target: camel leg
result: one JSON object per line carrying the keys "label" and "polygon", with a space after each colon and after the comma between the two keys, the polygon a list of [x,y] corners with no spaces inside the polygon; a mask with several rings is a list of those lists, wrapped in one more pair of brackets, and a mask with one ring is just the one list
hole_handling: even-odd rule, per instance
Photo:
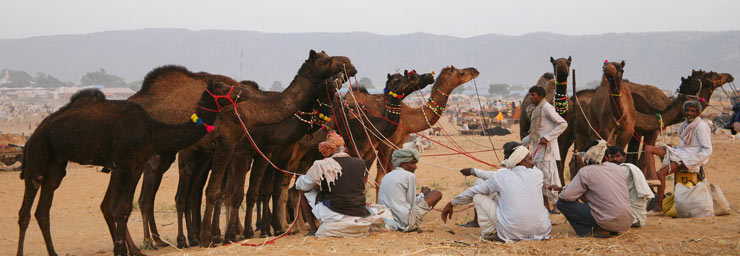
{"label": "camel leg", "polygon": [[244,188],[246,175],[249,170],[249,166],[251,162],[251,157],[245,156],[242,154],[235,154],[232,162],[234,174],[230,179],[231,185],[228,190],[231,194],[231,200],[225,201],[230,204],[230,210],[227,228],[224,239],[224,242],[229,241],[236,241],[236,235],[240,232],[239,208],[244,200]]}
{"label": "camel leg", "polygon": [[57,255],[54,249],[50,229],[50,223],[49,214],[52,203],[55,190],[58,188],[62,179],[65,175],[66,162],[58,166],[50,167],[49,171],[42,181],[41,192],[35,214],[36,219],[44,238],[47,249],[48,255]]}
{"label": "camel leg", "polygon": [[299,193],[300,203],[301,213],[304,217],[306,221],[309,225],[309,235],[314,235],[317,230],[316,221],[316,219],[312,212],[312,209],[306,198],[303,194],[304,193]]}
{"label": "camel leg", "polygon": [[[176,203],[178,224],[177,247],[180,248],[184,248],[188,247],[184,233],[183,222],[184,217],[189,219],[190,215],[187,209],[189,194],[193,180],[197,162],[196,155],[196,151],[191,149],[186,149],[179,152],[178,166],[179,174],[178,186],[175,198]],[[185,222],[190,227],[190,223],[187,219]],[[188,226],[188,232],[191,233],[191,231]]]}
{"label": "camel leg", "polygon": [[[114,250],[114,255],[127,255],[129,249],[133,251],[138,249],[134,246],[128,249],[128,235],[127,222],[132,210],[132,203],[136,185],[141,176],[140,173],[135,173],[135,168],[123,166],[118,171],[118,177],[115,191],[114,212],[114,216],[116,227],[115,231]],[[110,179],[114,179],[113,175]]]}
{"label": "camel leg", "polygon": [[221,145],[213,155],[212,169],[210,178],[206,190],[206,207],[203,216],[200,229],[201,247],[207,247],[211,245],[211,243],[218,243],[219,241],[213,239],[216,238],[212,232],[212,222],[214,211],[216,206],[221,204],[224,196],[224,192],[222,189],[224,177],[234,151],[234,145]]}
{"label": "camel leg", "polygon": [[160,186],[163,174],[167,171],[172,163],[175,159],[175,154],[171,153],[160,153],[150,159],[149,162],[144,165],[144,178],[142,184],[140,196],[138,200],[142,217],[142,221],[144,228],[144,243],[150,243],[154,242],[155,247],[164,247],[168,245],[162,241],[157,229],[154,214],[154,203],[159,186]]}
{"label": "camel leg", "polygon": [[273,228],[276,235],[281,234],[285,232],[284,228],[288,227],[288,221],[286,217],[287,190],[289,186],[291,181],[291,177],[280,172],[281,173],[276,173],[276,176],[273,189],[272,201],[273,209]]}
{"label": "camel leg", "polygon": [[246,195],[246,201],[247,205],[246,209],[244,227],[244,238],[252,238],[254,235],[254,230],[252,226],[252,217],[254,210],[255,205],[257,201],[260,185],[264,174],[267,167],[267,162],[260,157],[255,157],[250,176],[249,186]]}
{"label": "camel leg", "polygon": [[186,214],[190,215],[190,218],[186,218],[192,231],[188,235],[191,246],[195,246],[200,245],[203,241],[200,240],[201,221],[201,208],[203,197],[203,193],[208,177],[210,173],[211,163],[205,165],[201,165],[197,171],[196,178],[191,186],[191,190],[189,194],[188,204]]}
{"label": "camel leg", "polygon": [[269,204],[270,199],[272,194],[273,182],[275,178],[275,174],[276,170],[271,166],[267,168],[260,185],[257,205],[262,204],[262,217],[261,221],[256,224],[260,226],[261,233],[260,237],[272,236],[272,232],[271,221],[272,217],[271,210]]}
{"label": "camel leg", "polygon": [[568,153],[569,148],[573,143],[573,127],[568,127],[558,138],[558,142],[560,158],[561,160],[557,161],[558,174],[562,184],[565,185],[564,167],[564,163]]}
{"label": "camel leg", "polygon": [[40,188],[33,184],[32,177],[25,177],[25,188],[22,206],[19,212],[19,218],[18,222],[19,226],[19,237],[17,251],[17,255],[23,255],[24,247],[25,234],[29,224],[30,220],[30,212],[37,193]]}

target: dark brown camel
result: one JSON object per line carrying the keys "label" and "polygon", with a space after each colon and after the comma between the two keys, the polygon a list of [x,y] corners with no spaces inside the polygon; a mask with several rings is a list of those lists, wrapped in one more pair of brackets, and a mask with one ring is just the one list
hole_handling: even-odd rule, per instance
{"label": "dark brown camel", "polygon": [[[313,96],[323,91],[323,86],[318,86],[310,81],[321,81],[331,75],[345,70],[351,74],[357,73],[355,69],[348,58],[341,56],[329,56],[325,53],[311,50],[308,58],[301,68],[291,84],[282,94],[273,94],[263,93],[256,89],[256,85],[247,87],[241,95],[247,100],[239,105],[240,115],[246,118],[245,122],[250,127],[279,122],[291,116],[298,108],[311,103]],[[204,87],[206,78],[237,86],[237,82],[227,77],[205,73],[192,73],[181,67],[166,66],[152,71],[144,81],[144,85],[140,91],[128,99],[140,104],[157,119],[168,123],[173,118],[179,116],[190,103],[192,91]],[[153,217],[153,202],[161,177],[174,160],[175,152],[162,152],[148,163],[140,198],[140,203],[143,214],[143,224],[145,228],[145,241],[153,239],[158,246],[167,245],[160,240]],[[229,131],[235,133],[241,131],[232,119]],[[264,111],[264,106],[272,106],[269,112]],[[177,198],[184,200],[185,195],[178,194]],[[182,208],[178,213],[183,213],[185,206],[181,204]],[[215,175],[223,177],[222,172]],[[182,226],[178,226],[178,230],[182,230]],[[152,236],[148,235],[151,228]],[[215,191],[212,187],[209,191]]]}
{"label": "dark brown camel", "polygon": [[[333,123],[335,128],[340,130],[347,141],[347,145],[353,145],[350,151],[354,156],[358,151],[364,158],[373,152],[379,140],[370,134],[380,134],[384,136],[390,136],[397,127],[380,118],[372,116],[366,109],[370,110],[398,123],[399,117],[399,107],[403,99],[414,91],[421,89],[434,82],[434,76],[428,73],[419,75],[416,71],[404,71],[404,75],[398,74],[388,75],[384,94],[369,94],[360,90],[355,90],[351,93],[345,94],[345,105],[349,105],[348,109],[335,109],[338,115]],[[263,234],[269,234],[269,223],[271,222],[276,234],[282,232],[283,228],[287,226],[286,210],[287,198],[287,192],[290,182],[290,177],[274,170],[265,173],[275,177],[264,179],[259,190],[262,212]],[[304,154],[315,149],[304,149],[300,154],[292,145],[284,148],[279,156],[282,162],[309,165],[316,159],[312,158],[304,160]],[[348,126],[355,141],[349,142],[350,137],[345,128],[341,128],[337,125],[344,127],[344,113],[348,113]],[[270,216],[268,206],[268,199],[273,199],[273,209],[272,218],[265,218]],[[365,125],[372,123],[375,128],[366,129],[360,124],[360,120],[364,120]],[[371,165],[374,157],[366,160],[366,164]],[[288,170],[297,170],[302,173],[307,170],[300,168]],[[250,181],[250,192],[253,186]],[[365,113],[360,116],[359,111]],[[306,136],[313,138],[313,134]],[[341,106],[338,102],[335,106]],[[313,155],[317,158],[321,155]],[[356,101],[360,106],[355,105]],[[272,179],[272,184],[268,181]]]}
{"label": "dark brown camel", "polygon": [[[572,59],[569,55],[568,59],[562,58],[555,59],[550,56],[550,61],[553,66],[553,71],[555,75],[551,73],[546,73],[541,76],[536,85],[546,89],[546,93],[545,98],[550,104],[554,104],[556,97],[560,103],[563,97],[567,97],[567,92],[568,78]],[[520,137],[523,138],[529,133],[531,109],[528,107],[532,105],[529,97],[525,97],[522,101],[520,108],[523,114],[520,114]],[[560,116],[564,116],[563,112]]]}
{"label": "dark brown camel", "polygon": [[[418,108],[412,108],[404,104],[402,105],[400,125],[405,128],[399,128],[388,138],[391,144],[400,147],[408,138],[412,132],[419,132],[428,129],[436,123],[443,113],[446,106],[449,95],[453,89],[475,78],[479,75],[479,71],[473,67],[469,67],[464,69],[458,69],[453,66],[444,67],[436,79],[432,89],[431,95],[426,105]],[[380,183],[385,174],[382,170],[393,170],[390,160],[390,156],[394,148],[389,146],[384,143],[380,143],[378,149],[378,165],[384,168],[378,168],[376,174],[376,185]]]}
{"label": "dark brown camel", "polygon": [[68,161],[102,166],[112,170],[109,186],[101,207],[114,243],[114,251],[115,255],[140,254],[128,233],[127,222],[131,211],[134,191],[141,174],[141,167],[154,153],[166,151],[175,151],[193,144],[207,134],[216,119],[217,113],[209,110],[219,109],[230,104],[229,100],[216,98],[211,93],[230,96],[232,87],[209,82],[207,89],[202,93],[193,117],[183,119],[184,123],[174,125],[161,122],[152,117],[140,106],[134,102],[106,100],[104,95],[98,89],[84,90],[72,96],[69,103],[56,112],[44,119],[32,135],[26,145],[21,175],[26,185],[23,202],[19,215],[20,234],[17,254],[22,256],[25,233],[30,219],[30,210],[38,189],[42,191],[35,215],[44,236],[49,255],[56,255],[51,238],[49,220],[49,214],[54,192],[61,182],[66,173],[65,169]]}

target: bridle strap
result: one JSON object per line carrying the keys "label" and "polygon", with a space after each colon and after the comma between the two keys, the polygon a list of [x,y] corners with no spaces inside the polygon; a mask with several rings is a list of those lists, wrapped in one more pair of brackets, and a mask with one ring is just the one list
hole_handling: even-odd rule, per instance
{"label": "bridle strap", "polygon": [[233,105],[237,104],[230,98],[230,94],[234,91],[234,86],[231,86],[230,90],[229,91],[226,95],[216,95],[210,91],[211,90],[206,89],[206,92],[211,95],[215,103],[216,103],[217,109],[215,110],[210,109],[200,106],[199,107],[204,110],[214,112],[222,112],[224,108],[219,104],[218,99],[221,98],[225,98]]}

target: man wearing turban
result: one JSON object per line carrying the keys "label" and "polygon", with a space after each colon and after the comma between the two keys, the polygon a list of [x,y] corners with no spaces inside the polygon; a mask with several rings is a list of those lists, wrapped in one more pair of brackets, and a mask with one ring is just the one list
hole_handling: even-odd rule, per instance
{"label": "man wearing turban", "polygon": [[509,241],[528,240],[539,240],[548,239],[551,228],[547,210],[543,206],[544,200],[542,196],[543,180],[543,173],[535,167],[527,148],[515,142],[509,142],[504,145],[504,154],[506,158],[502,163],[503,168],[496,171],[485,171],[473,168],[467,168],[460,171],[467,175],[475,175],[480,178],[473,187],[469,188],[457,196],[445,206],[442,212],[442,219],[445,223],[452,216],[453,206],[473,203],[481,230],[481,237],[485,239]]}
{"label": "man wearing turban", "polygon": [[[366,206],[365,188],[366,168],[364,161],[358,158],[349,156],[345,151],[343,138],[331,130],[326,140],[318,145],[318,149],[325,158],[315,161],[306,174],[296,180],[296,189],[304,192],[301,202],[302,211],[309,225],[309,235],[324,236],[335,236],[339,234],[350,234],[352,231],[332,230],[346,228],[346,229],[356,230],[340,222],[350,217],[364,218],[372,215]],[[321,225],[317,228],[313,219],[318,219]],[[333,222],[329,225],[324,225],[328,222]]]}
{"label": "man wearing turban", "polygon": [[421,187],[421,193],[416,194],[416,179],[415,172],[420,155],[418,151],[414,149],[400,149],[393,152],[391,161],[395,169],[384,176],[379,188],[378,203],[386,206],[391,209],[393,216],[393,220],[386,220],[386,224],[394,229],[408,232],[417,229],[420,224],[423,217],[441,200],[442,194],[439,190],[431,190],[426,187]]}
{"label": "man wearing turban", "polygon": [[[618,165],[610,162],[603,161],[607,145],[605,140],[594,140],[587,145],[587,150],[582,158],[588,166],[581,168],[569,184],[563,188],[558,200],[557,206],[573,228],[578,236],[592,236],[600,238],[607,238],[628,230],[633,222],[628,189],[624,172]],[[583,198],[585,203],[578,202],[578,198]]]}
{"label": "man wearing turban", "polygon": [[[649,145],[644,145],[648,166],[648,180],[658,180],[660,184],[657,195],[657,204],[653,211],[661,211],[665,188],[665,180],[666,176],[675,172],[687,172],[695,174],[699,172],[701,167],[707,163],[712,152],[711,133],[711,129],[708,124],[699,115],[702,110],[702,105],[699,101],[689,100],[684,103],[683,110],[686,120],[679,126],[678,135],[682,143],[678,146],[673,146],[665,145],[657,147]],[[653,155],[656,155],[663,158],[663,166],[656,174]]]}

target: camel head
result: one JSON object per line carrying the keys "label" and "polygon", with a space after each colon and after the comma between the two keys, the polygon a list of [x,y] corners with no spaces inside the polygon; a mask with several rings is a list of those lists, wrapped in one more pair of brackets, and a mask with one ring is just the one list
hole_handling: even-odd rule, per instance
{"label": "camel head", "polygon": [[608,82],[610,91],[613,94],[619,94],[621,89],[621,84],[622,78],[624,71],[625,62],[624,60],[620,62],[604,62],[603,67],[603,78]]}
{"label": "camel head", "polygon": [[408,77],[410,81],[416,88],[417,86],[417,90],[421,90],[423,89],[430,84],[434,83],[435,79],[434,80],[434,75],[431,73],[419,74],[414,70],[410,71],[404,70],[404,75]]}
{"label": "camel head", "polygon": [[554,59],[553,57],[550,57],[550,62],[552,63],[556,81],[560,84],[567,83],[567,79],[570,72],[570,67],[572,60],[571,56],[570,55],[567,59],[563,58]]}
{"label": "camel head", "polygon": [[440,73],[436,79],[433,89],[438,89],[443,92],[447,94],[457,87],[475,78],[479,75],[479,71],[473,67],[469,67],[464,69],[458,69],[451,65],[442,69]]}
{"label": "camel head", "polygon": [[734,77],[730,74],[726,73],[717,73],[712,71],[692,70],[692,74],[685,78],[681,76],[681,84],[678,90],[680,94],[686,95],[692,98],[696,98],[704,103],[708,103],[715,89],[722,86],[726,83],[734,81]]}
{"label": "camel head", "polygon": [[395,97],[399,96],[403,99],[418,88],[411,82],[413,78],[418,81],[418,76],[410,75],[409,77],[408,72],[405,72],[405,76],[399,73],[391,74],[387,74],[387,78],[386,85],[384,90],[386,94]]}
{"label": "camel head", "polygon": [[346,72],[348,76],[352,77],[358,72],[348,57],[341,56],[329,56],[324,51],[318,52],[311,50],[309,54],[309,58],[305,61],[301,70],[306,70],[311,73],[308,77],[313,77],[315,82],[321,81],[341,72]]}
{"label": "camel head", "polygon": [[219,82],[214,82],[213,80],[209,80],[205,91],[204,90],[198,103],[198,106],[195,110],[196,114],[205,123],[211,125],[215,122],[218,112],[221,112],[224,108],[224,106],[228,106],[232,104],[232,100],[237,96],[236,87]]}
{"label": "camel head", "polygon": [[316,100],[311,106],[311,110],[314,114],[311,118],[313,123],[306,133],[310,134],[321,128],[326,122],[330,121],[333,115],[331,101],[336,94],[337,90],[341,88],[343,83],[347,81],[343,71],[325,80],[324,83],[328,88],[326,91],[318,94]]}

